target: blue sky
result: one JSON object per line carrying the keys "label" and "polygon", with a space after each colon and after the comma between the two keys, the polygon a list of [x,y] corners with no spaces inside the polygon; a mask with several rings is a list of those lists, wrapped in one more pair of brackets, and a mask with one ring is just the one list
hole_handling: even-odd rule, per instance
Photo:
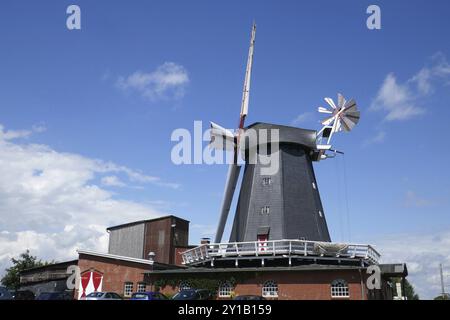
{"label": "blue sky", "polygon": [[[449,115],[450,81],[449,2],[442,1],[376,1],[381,8],[382,30],[368,30],[366,9],[372,1],[24,1],[2,1],[0,13],[0,120],[4,151],[0,163],[15,183],[4,180],[0,188],[1,232],[5,244],[0,251],[2,264],[28,244],[44,257],[64,259],[72,247],[104,245],[103,227],[166,212],[191,220],[191,243],[215,229],[227,169],[225,165],[173,165],[170,158],[172,130],[179,128],[192,129],[194,120],[215,121],[228,128],[237,126],[251,23],[254,19],[258,25],[248,123],[261,121],[319,129],[317,106],[324,105],[323,96],[335,97],[338,92],[356,99],[362,113],[360,125],[351,133],[335,135],[334,146],[345,151],[345,159],[337,158],[316,164],[315,168],[326,216],[333,240],[373,243],[391,259],[411,262],[412,276],[424,298],[438,293],[437,262],[450,263],[450,250],[443,247],[450,242],[449,185],[447,122]],[[66,27],[66,7],[73,2],[81,7],[82,30],[69,31]],[[71,235],[72,242],[53,250],[42,247],[65,232]],[[79,190],[85,214],[76,215],[76,205],[64,202],[71,193],[76,197]],[[71,190],[56,204],[52,195],[65,190],[66,182],[60,177],[70,177]],[[47,212],[48,208],[67,216],[67,224]],[[61,168],[52,175],[41,174],[51,167]],[[14,221],[11,211],[20,212],[21,221]],[[164,86],[167,74],[176,78]]]}

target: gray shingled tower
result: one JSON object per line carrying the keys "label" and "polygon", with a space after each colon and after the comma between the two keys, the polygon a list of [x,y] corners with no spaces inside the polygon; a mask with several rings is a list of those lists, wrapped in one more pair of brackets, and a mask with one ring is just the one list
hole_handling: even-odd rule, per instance
{"label": "gray shingled tower", "polygon": [[316,131],[264,123],[255,123],[248,127],[256,130],[265,129],[279,129],[279,169],[276,174],[268,176],[261,175],[261,163],[253,164],[246,163],[232,230],[229,242],[257,241],[261,239],[270,240],[293,239],[302,239],[320,241],[331,241],[320,197],[312,163],[312,153],[316,148]]}

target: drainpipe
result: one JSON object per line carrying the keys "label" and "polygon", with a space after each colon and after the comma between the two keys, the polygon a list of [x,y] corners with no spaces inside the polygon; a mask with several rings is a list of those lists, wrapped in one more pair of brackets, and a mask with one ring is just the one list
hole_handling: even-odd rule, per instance
{"label": "drainpipe", "polygon": [[[154,263],[156,254],[153,252],[149,252],[148,257],[148,259],[150,262],[149,270],[152,271],[154,270]],[[148,274],[146,275],[147,279],[144,280],[150,282],[152,292],[153,290],[154,292],[154,287],[152,281],[151,281],[147,278],[150,278]]]}
{"label": "drainpipe", "polygon": [[360,278],[361,294],[361,300],[365,300],[365,293],[364,282],[363,278],[362,271],[363,270],[359,269]]}

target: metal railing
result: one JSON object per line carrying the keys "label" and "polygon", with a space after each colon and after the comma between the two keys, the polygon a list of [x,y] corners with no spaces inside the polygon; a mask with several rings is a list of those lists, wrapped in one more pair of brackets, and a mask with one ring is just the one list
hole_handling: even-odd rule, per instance
{"label": "metal railing", "polygon": [[196,264],[214,259],[240,257],[259,257],[272,256],[279,257],[294,256],[299,258],[304,257],[314,257],[319,258],[324,257],[338,259],[348,259],[363,260],[370,264],[377,264],[381,256],[372,246],[363,244],[352,244],[297,240],[273,240],[271,241],[237,242],[213,244],[204,244],[181,253],[182,257],[182,264],[187,265]]}

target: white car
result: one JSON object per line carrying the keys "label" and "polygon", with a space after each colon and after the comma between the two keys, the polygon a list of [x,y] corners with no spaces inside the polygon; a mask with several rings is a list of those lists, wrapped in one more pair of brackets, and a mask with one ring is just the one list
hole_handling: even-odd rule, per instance
{"label": "white car", "polygon": [[112,292],[92,292],[86,296],[84,300],[123,300],[121,296],[116,293]]}

